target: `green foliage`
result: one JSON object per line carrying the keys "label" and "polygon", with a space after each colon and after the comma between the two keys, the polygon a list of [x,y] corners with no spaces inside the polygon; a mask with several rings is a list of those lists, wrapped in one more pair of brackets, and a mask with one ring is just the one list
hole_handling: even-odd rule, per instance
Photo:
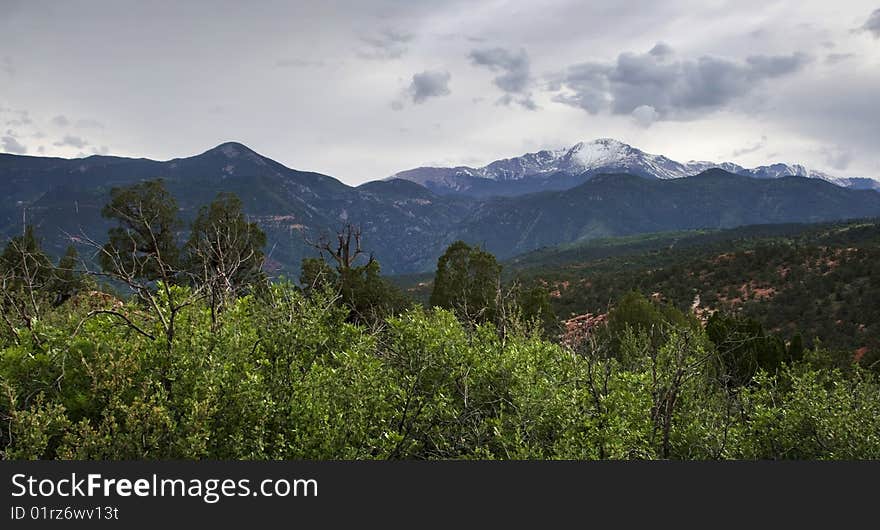
{"label": "green foliage", "polygon": [[[0,441],[4,458],[140,459],[304,459],[561,458],[567,459],[880,458],[880,384],[873,375],[855,366],[846,371],[818,368],[805,360],[782,364],[772,374],[760,368],[746,386],[732,390],[717,374],[715,345],[699,327],[677,325],[674,318],[654,316],[663,333],[651,335],[638,311],[616,339],[598,337],[577,352],[532,335],[510,330],[502,337],[491,322],[474,326],[446,310],[411,309],[387,320],[385,327],[375,330],[349,322],[350,309],[338,303],[335,291],[314,289],[307,295],[289,283],[278,283],[259,297],[249,295],[233,300],[213,327],[209,305],[195,302],[180,310],[172,351],[108,314],[79,322],[88,309],[74,298],[47,315],[34,329],[43,338],[38,344],[27,329],[20,344],[5,341],[0,348]],[[117,309],[145,329],[158,334],[162,326],[133,302]],[[188,298],[189,286],[170,289],[174,297]]]}
{"label": "green foliage", "polygon": [[669,339],[669,331],[677,329],[699,329],[699,323],[674,307],[667,304],[653,303],[637,291],[630,291],[617,301],[608,313],[606,326],[598,331],[609,341],[611,351],[617,352],[621,355],[625,355],[625,350],[622,346],[621,339],[625,337],[627,332],[632,332],[649,337],[652,345],[656,347]]}
{"label": "green foliage", "polygon": [[880,401],[877,396],[880,389],[876,377],[860,371],[850,377],[837,370],[816,370],[807,365],[798,365],[773,376],[762,371],[756,379],[754,387],[744,391],[742,398],[742,412],[748,420],[742,424],[741,445],[733,448],[732,457],[751,459],[880,459]]}
{"label": "green foliage", "polygon": [[330,288],[336,284],[338,279],[338,275],[334,269],[329,266],[323,258],[306,258],[302,260],[299,282],[304,292],[309,293],[316,291],[321,291]]}
{"label": "green foliage", "polygon": [[[311,244],[320,251],[321,258],[307,258],[303,260],[300,277],[302,288],[307,293],[323,290],[336,291],[340,301],[350,312],[349,319],[353,322],[369,325],[375,327],[381,325],[382,321],[403,309],[409,303],[400,291],[380,274],[380,266],[371,253],[365,264],[361,258],[364,254],[361,244],[362,233],[361,228],[349,223],[337,232],[335,246],[326,239]],[[324,261],[325,257],[336,263],[333,269]]]}
{"label": "green foliage", "polygon": [[710,317],[706,325],[707,335],[715,345],[719,354],[719,368],[722,376],[731,386],[741,386],[752,380],[760,369],[774,374],[785,363],[800,360],[803,355],[803,345],[798,343],[799,335],[789,348],[780,337],[766,334],[762,325],[755,320],[726,316],[716,313]]}
{"label": "green foliage", "polygon": [[130,277],[148,281],[159,280],[170,281],[180,267],[181,254],[176,242],[176,232],[180,225],[176,201],[166,189],[162,180],[158,179],[111,190],[110,202],[103,208],[102,215],[106,218],[115,221],[119,224],[109,230],[108,240],[99,259],[105,271],[116,273],[123,271]]}
{"label": "green foliage", "polygon": [[[628,291],[612,303],[606,324],[563,346],[546,339],[522,322],[548,323],[550,300],[544,285],[500,287],[500,268],[490,254],[456,242],[439,265],[437,295],[449,308],[404,308],[390,304],[395,300],[374,259],[355,265],[356,252],[341,244],[335,269],[318,259],[304,261],[300,287],[282,281],[229,298],[219,312],[200,283],[155,281],[128,301],[69,287],[78,281],[72,252],[54,269],[27,233],[0,257],[10,288],[3,291],[5,300],[19,292],[34,294],[39,310],[0,337],[0,451],[5,459],[846,459],[880,458],[880,380],[868,369],[817,344],[807,348],[796,334],[788,344],[756,321],[738,316],[715,315],[705,324],[671,304]],[[215,227],[249,232],[232,199],[222,199],[204,210],[193,240],[197,241]],[[29,283],[30,271],[48,271],[41,282]],[[143,263],[164,263],[145,251]]]}
{"label": "green foliage", "polygon": [[23,235],[12,238],[7,244],[0,258],[0,271],[9,276],[11,283],[3,287],[14,289],[23,286],[25,282],[30,282],[36,285],[42,285],[48,282],[53,274],[53,267],[51,261],[41,249],[32,225],[27,225]]}
{"label": "green foliage", "polygon": [[184,248],[189,271],[198,280],[211,283],[212,291],[235,293],[245,290],[249,286],[258,285],[264,281],[264,275],[261,269],[264,259],[263,248],[266,242],[266,236],[256,223],[248,222],[242,210],[241,201],[234,194],[221,193],[209,205],[202,207],[192,225],[191,235]]}
{"label": "green foliage", "polygon": [[856,358],[861,366],[880,371],[880,294],[880,225],[875,219],[830,224],[810,225],[759,226],[704,233],[660,234],[587,243],[566,248],[536,252],[510,264],[520,277],[544,282],[559,295],[550,299],[559,316],[607,313],[610,301],[621,300],[629,291],[638,290],[688,313],[695,307],[704,319],[712,312],[759,321],[766,331],[801,350],[829,350],[838,359],[837,366],[846,367]]}
{"label": "green foliage", "polygon": [[493,255],[477,247],[472,247],[460,240],[449,246],[438,260],[430,301],[431,307],[439,307],[453,310],[461,319],[477,322],[493,322],[497,314],[501,267]]}
{"label": "green foliage", "polygon": [[518,317],[527,323],[536,323],[546,336],[556,336],[560,330],[557,316],[552,306],[549,293],[546,287],[537,283],[528,286],[515,283],[513,287],[515,308],[519,313]]}
{"label": "green foliage", "polygon": [[8,335],[18,342],[21,338],[18,330],[22,328],[31,329],[36,321],[51,308],[59,306],[89,284],[77,268],[77,252],[71,245],[56,267],[43,251],[32,227],[27,225],[23,235],[11,239],[0,256],[0,310],[3,327],[0,336]]}
{"label": "green foliage", "polygon": [[349,311],[349,321],[374,326],[405,308],[409,303],[404,295],[392,284],[380,275],[380,264],[373,259],[364,265],[332,268],[321,258],[307,258],[303,260],[299,283],[306,294],[332,292],[338,294],[338,302]]}
{"label": "green foliage", "polygon": [[216,315],[235,297],[261,289],[268,281],[262,270],[264,259],[263,248],[266,242],[266,236],[256,223],[248,222],[243,212],[240,199],[231,193],[220,193],[209,205],[202,207],[193,223],[190,237],[183,249],[184,257],[191,284],[207,292],[212,313],[212,322],[216,323]]}

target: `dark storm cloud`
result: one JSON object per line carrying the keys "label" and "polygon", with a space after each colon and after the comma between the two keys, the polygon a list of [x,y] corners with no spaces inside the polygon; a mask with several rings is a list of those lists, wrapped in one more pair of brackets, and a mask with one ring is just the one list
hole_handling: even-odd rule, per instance
{"label": "dark storm cloud", "polygon": [[59,141],[52,144],[58,147],[72,147],[81,149],[89,145],[89,142],[80,137],[71,135],[65,135],[62,140]]}
{"label": "dark storm cloud", "polygon": [[0,138],[0,144],[2,144],[3,150],[4,152],[16,154],[25,154],[27,151],[27,147],[17,141],[17,139],[11,136],[7,135]]}
{"label": "dark storm cloud", "polygon": [[862,29],[869,32],[876,38],[880,38],[880,9],[876,9],[870,16],[862,27]]}
{"label": "dark storm cloud", "polygon": [[528,54],[524,49],[510,50],[504,48],[496,47],[470,51],[469,57],[473,65],[487,68],[491,71],[499,74],[493,79],[493,83],[505,93],[496,103],[506,105],[517,103],[530,110],[534,110],[538,108],[531,96],[530,88],[533,82]]}
{"label": "dark storm cloud", "polygon": [[710,56],[702,56],[696,59],[676,59],[670,47],[659,43],[646,54],[623,53],[612,63],[583,63],[569,67],[556,84],[565,91],[555,97],[556,101],[595,113],[608,108],[615,114],[629,114],[638,108],[645,106],[653,108],[660,119],[693,117],[707,111],[715,110],[752,91],[761,82],[798,71],[810,60],[807,55],[799,53],[778,56],[762,55],[749,56],[743,62]]}
{"label": "dark storm cloud", "polygon": [[364,36],[360,38],[362,45],[357,54],[361,58],[382,60],[395,59],[402,57],[408,50],[409,43],[416,37],[413,34],[406,32],[393,29],[385,29],[375,34]]}

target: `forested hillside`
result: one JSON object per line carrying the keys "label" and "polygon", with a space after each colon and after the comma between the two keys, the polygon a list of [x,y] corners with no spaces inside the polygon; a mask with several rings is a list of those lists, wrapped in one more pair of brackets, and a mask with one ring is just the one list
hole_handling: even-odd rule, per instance
{"label": "forested hillside", "polygon": [[[303,260],[298,281],[270,281],[264,271],[266,234],[244,215],[239,199],[221,193],[187,224],[160,180],[113,190],[101,213],[111,227],[104,241],[86,245],[101,267],[89,270],[73,247],[56,263],[47,256],[32,229],[8,241],[0,258],[2,321],[0,325],[0,448],[3,458],[144,459],[851,459],[880,458],[880,385],[876,368],[824,344],[809,343],[731,311],[707,317],[676,300],[692,298],[694,285],[707,291],[734,281],[744,268],[755,272],[755,283],[736,305],[729,290],[715,296],[734,307],[782,297],[789,284],[803,282],[811,301],[823,294],[814,288],[826,279],[842,297],[869,297],[876,287],[875,222],[821,228],[772,243],[738,242],[722,254],[699,249],[603,259],[574,267],[546,268],[532,284],[505,280],[502,265],[487,250],[456,241],[440,257],[431,287],[429,308],[421,307],[381,276],[380,264],[369,251],[369,234],[353,224],[314,245],[318,257]],[[602,307],[602,318],[558,336],[553,304],[562,309]],[[646,277],[668,292],[629,291]],[[874,332],[868,313],[849,316]],[[654,258],[673,261],[665,268],[648,264]],[[785,281],[765,285],[780,274]]]}
{"label": "forested hillside", "polygon": [[560,316],[606,312],[611,302],[633,289],[687,311],[693,311],[704,317],[714,312],[728,313],[755,319],[771,331],[788,339],[800,333],[808,345],[820,343],[827,347],[852,351],[854,355],[880,359],[880,304],[875,303],[880,295],[880,224],[876,219],[834,224],[756,226],[724,231],[668,234],[600,241],[591,244],[544,250],[522,256],[510,263],[522,277],[545,283],[552,292],[552,304]]}

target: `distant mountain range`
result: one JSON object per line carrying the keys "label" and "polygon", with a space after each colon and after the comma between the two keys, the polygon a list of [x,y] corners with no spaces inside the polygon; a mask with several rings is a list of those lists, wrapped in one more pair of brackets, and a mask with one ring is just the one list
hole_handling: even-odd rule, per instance
{"label": "distant mountain range", "polygon": [[[536,154],[500,162],[482,169],[484,176],[470,176],[476,183],[523,183],[516,196],[476,197],[426,182],[427,186],[400,177],[351,187],[328,175],[291,169],[232,141],[195,156],[165,161],[104,156],[67,159],[0,154],[0,241],[21,232],[23,221],[34,224],[47,249],[57,256],[76,235],[84,233],[101,240],[109,226],[99,213],[113,187],[161,177],[178,202],[183,220],[191,220],[200,206],[209,202],[222,190],[241,196],[246,213],[268,233],[268,268],[275,273],[297,278],[301,259],[315,253],[307,243],[352,222],[362,227],[365,247],[374,252],[386,274],[432,271],[445,246],[458,238],[484,246],[502,258],[543,247],[602,237],[694,228],[722,228],[761,223],[808,222],[880,216],[880,192],[845,188],[820,178],[782,177],[768,169],[756,178],[722,169],[706,169],[698,163],[683,165],[610,141],[600,141],[570,149],[562,155]],[[565,191],[552,190],[564,182]],[[617,174],[610,173],[612,160]]]}
{"label": "distant mountain range", "polygon": [[880,189],[880,182],[871,178],[837,177],[799,165],[777,164],[748,168],[729,162],[718,163],[703,161],[678,162],[661,155],[650,154],[614,139],[603,138],[588,142],[580,142],[571,147],[554,150],[544,150],[508,159],[498,160],[479,168],[461,166],[448,168],[436,167],[422,167],[396,173],[389,178],[400,178],[416,182],[440,194],[459,194],[477,197],[500,196],[512,196],[539,191],[568,189],[589,180],[592,176],[604,173],[625,173],[647,178],[666,179],[681,178],[698,174],[709,169],[718,168],[735,174],[761,178],[777,178],[785,176],[796,176],[822,179],[844,187],[859,189]]}

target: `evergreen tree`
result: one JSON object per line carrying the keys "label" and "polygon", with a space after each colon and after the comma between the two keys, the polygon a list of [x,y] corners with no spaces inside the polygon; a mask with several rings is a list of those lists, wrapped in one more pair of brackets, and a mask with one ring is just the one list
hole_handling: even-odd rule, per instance
{"label": "evergreen tree", "polygon": [[461,319],[479,322],[494,321],[497,313],[501,268],[493,254],[476,247],[472,247],[461,241],[457,241],[448,247],[438,261],[430,302],[430,306],[452,309]]}
{"label": "evergreen tree", "polygon": [[111,190],[111,200],[102,210],[102,216],[117,222],[118,226],[111,228],[108,233],[108,242],[104,247],[99,260],[103,269],[111,274],[133,280],[173,282],[180,270],[180,251],[176,243],[176,232],[180,225],[176,201],[166,189],[161,179]]}

